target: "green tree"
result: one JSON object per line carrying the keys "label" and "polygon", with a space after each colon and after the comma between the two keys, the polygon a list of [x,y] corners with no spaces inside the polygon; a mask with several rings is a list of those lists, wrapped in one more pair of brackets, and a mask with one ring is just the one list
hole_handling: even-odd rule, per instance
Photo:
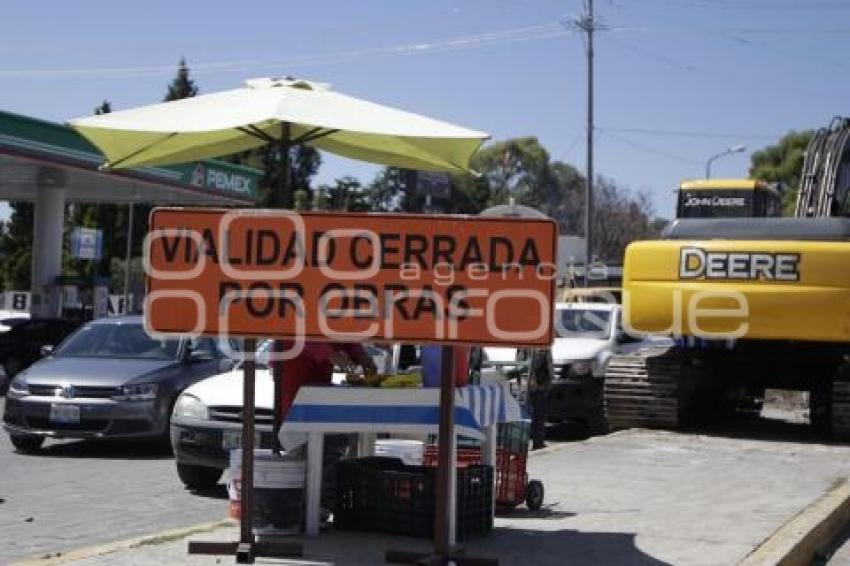
{"label": "green tree", "polygon": [[104,100],[99,106],[95,108],[94,113],[96,115],[100,115],[107,114],[112,112],[111,104],[108,100]]}
{"label": "green tree", "polygon": [[[445,212],[475,214],[490,206],[508,203],[512,197],[516,203],[538,209],[558,222],[560,233],[582,235],[584,230],[585,178],[575,167],[567,163],[552,160],[547,150],[533,136],[496,142],[482,149],[472,160],[471,168],[479,174],[451,175],[450,197],[446,199],[433,198],[432,205]],[[595,185],[595,204],[593,218],[595,256],[604,260],[621,261],[625,246],[632,240],[655,237],[667,222],[653,217],[650,199],[642,193],[634,193],[605,177],[597,177]],[[426,197],[416,192],[414,172],[392,167],[382,169],[365,190],[367,203],[372,211],[403,212],[422,212]]]}
{"label": "green tree", "polygon": [[489,205],[507,203],[511,197],[531,206],[538,206],[549,202],[555,189],[549,153],[535,137],[523,137],[496,142],[484,148],[475,155],[471,163],[473,170],[478,171],[486,178],[489,186]]}
{"label": "green tree", "polygon": [[[416,172],[394,167],[385,167],[365,189],[366,197],[371,210],[389,212],[423,212],[426,204],[426,196],[416,190]],[[446,213],[476,214],[486,207],[489,199],[489,183],[480,176],[467,175],[449,175],[449,198],[432,197],[432,207]]]}
{"label": "green tree", "polygon": [[797,195],[800,188],[800,177],[803,165],[805,151],[814,132],[810,130],[797,132],[793,131],[783,136],[776,145],[769,146],[752,154],[749,174],[751,178],[772,182],[781,182],[785,187],[785,192],[783,196],[783,213],[788,216],[793,215]]}
{"label": "green tree", "polygon": [[308,203],[313,201],[314,197],[311,182],[321,164],[321,153],[311,146],[299,145],[291,148],[289,153],[290,163],[290,190],[284,193],[280,191],[281,160],[280,155],[280,147],[275,144],[269,144],[259,148],[228,156],[221,159],[237,164],[261,170],[265,173],[258,183],[259,195],[259,206],[271,208],[293,208],[296,194],[303,193],[303,200]]}
{"label": "green tree", "polygon": [[[71,257],[67,248],[63,260],[63,270],[65,274],[82,276],[86,278],[107,277],[111,275],[116,261],[121,265],[120,279],[123,283],[123,266],[125,257],[129,216],[129,206],[98,203],[72,203],[67,206],[66,213],[65,242],[69,242],[70,232],[77,227],[97,228],[104,231],[102,258],[97,261],[76,259]],[[140,255],[142,242],[147,229],[142,219],[146,217],[150,206],[143,203],[135,206],[144,210],[134,210],[133,255]],[[112,112],[111,104],[107,99],[93,111],[97,115]],[[115,290],[121,289],[121,285],[111,287]]]}
{"label": "green tree", "polygon": [[421,212],[424,199],[417,200],[417,196],[410,190],[411,180],[411,171],[394,167],[384,167],[366,188],[366,198],[371,210],[383,212]]}
{"label": "green tree", "polygon": [[173,101],[196,96],[199,90],[193,79],[190,76],[190,71],[187,65],[185,57],[180,59],[177,74],[169,85],[164,101]]}
{"label": "green tree", "polygon": [[335,180],[334,185],[321,185],[314,191],[313,208],[317,210],[325,210],[355,212],[362,212],[371,210],[371,205],[366,191],[360,181],[350,176],[346,176]]}
{"label": "green tree", "polygon": [[[471,167],[482,174],[479,179],[467,178],[458,184],[468,196],[474,186],[477,191],[477,201],[484,197],[488,205],[507,204],[512,197],[517,203],[540,210],[557,221],[561,234],[584,234],[585,177],[570,164],[552,160],[548,151],[532,136],[496,142],[482,149],[472,160]],[[625,246],[634,239],[651,237],[657,233],[653,222],[650,201],[645,195],[633,193],[609,179],[597,177],[594,188],[595,203],[592,224],[594,232],[594,254],[604,260],[621,261]]]}
{"label": "green tree", "polygon": [[34,207],[32,203],[26,202],[11,202],[10,207],[12,211],[10,218],[4,225],[2,235],[0,235],[0,258],[2,258],[2,285],[5,290],[30,290],[33,236],[32,229],[34,221]]}

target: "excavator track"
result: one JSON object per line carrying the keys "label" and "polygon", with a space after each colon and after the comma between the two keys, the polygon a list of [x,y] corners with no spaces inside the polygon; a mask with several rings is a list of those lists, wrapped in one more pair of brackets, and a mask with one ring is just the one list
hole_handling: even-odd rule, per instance
{"label": "excavator track", "polygon": [[845,363],[836,373],[833,383],[831,399],[831,426],[833,435],[835,439],[843,441],[850,441],[850,364]]}
{"label": "excavator track", "polygon": [[683,365],[683,357],[676,347],[671,348],[650,348],[626,355],[616,355],[611,358],[606,370],[604,386],[604,402],[606,419],[610,430],[636,427],[674,429],[680,426],[681,381]]}

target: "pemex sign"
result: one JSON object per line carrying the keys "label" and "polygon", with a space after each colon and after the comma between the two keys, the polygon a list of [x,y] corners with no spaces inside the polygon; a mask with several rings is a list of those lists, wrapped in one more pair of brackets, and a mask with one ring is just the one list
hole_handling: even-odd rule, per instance
{"label": "pemex sign", "polygon": [[147,327],[151,332],[324,340],[387,340],[424,343],[508,344],[522,346],[539,346],[551,344],[557,233],[553,220],[432,215],[333,213],[297,213],[279,210],[241,210],[156,208],[151,214],[145,251],[148,291],[144,312]]}

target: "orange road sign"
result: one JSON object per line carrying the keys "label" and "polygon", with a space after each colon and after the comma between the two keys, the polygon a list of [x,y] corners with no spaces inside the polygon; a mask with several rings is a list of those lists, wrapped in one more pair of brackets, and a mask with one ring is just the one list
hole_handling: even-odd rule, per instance
{"label": "orange road sign", "polygon": [[296,213],[280,210],[242,210],[159,208],[152,211],[144,250],[148,289],[145,308],[146,325],[153,332],[172,334],[194,333],[254,337],[486,344],[551,345],[557,230],[553,220],[430,215],[347,213]]}

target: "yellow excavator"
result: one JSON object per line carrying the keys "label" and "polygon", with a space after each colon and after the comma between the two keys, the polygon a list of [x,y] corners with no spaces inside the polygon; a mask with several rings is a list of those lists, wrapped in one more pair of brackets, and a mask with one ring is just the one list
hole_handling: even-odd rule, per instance
{"label": "yellow excavator", "polygon": [[[665,229],[660,240],[636,242],[627,247],[624,264],[623,303],[625,324],[634,332],[667,334],[675,338],[675,346],[614,357],[607,367],[604,386],[604,407],[610,429],[634,427],[676,428],[729,407],[733,399],[758,398],[768,388],[810,391],[810,418],[814,425],[830,431],[837,439],[850,440],[850,213],[850,118],[835,118],[828,127],[816,131],[806,151],[794,217],[704,215],[681,215]],[[680,213],[684,196],[680,189]]]}

